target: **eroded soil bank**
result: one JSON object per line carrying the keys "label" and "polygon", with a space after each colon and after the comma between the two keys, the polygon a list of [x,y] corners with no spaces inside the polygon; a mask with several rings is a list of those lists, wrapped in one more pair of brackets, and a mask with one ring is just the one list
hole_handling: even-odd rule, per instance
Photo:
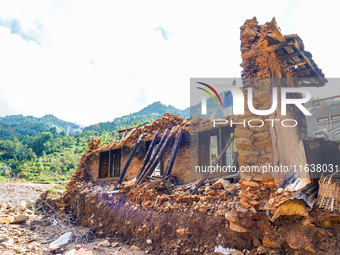
{"label": "eroded soil bank", "polygon": [[63,206],[64,210],[72,212],[76,217],[76,223],[93,229],[98,236],[119,236],[130,242],[134,243],[153,254],[211,254],[220,245],[225,248],[233,248],[242,254],[339,254],[340,249],[337,239],[339,235],[338,223],[339,219],[339,214],[313,209],[307,217],[295,216],[286,216],[278,218],[274,223],[270,222],[264,211],[251,212],[242,208],[239,203],[240,184],[234,183],[229,191],[221,189],[212,189],[208,186],[199,190],[198,195],[190,195],[190,188],[183,186],[170,191],[167,185],[161,182],[143,184],[134,190],[124,189],[125,194],[113,193],[113,186],[82,181],[78,183],[72,191],[67,193],[62,203],[56,202]]}

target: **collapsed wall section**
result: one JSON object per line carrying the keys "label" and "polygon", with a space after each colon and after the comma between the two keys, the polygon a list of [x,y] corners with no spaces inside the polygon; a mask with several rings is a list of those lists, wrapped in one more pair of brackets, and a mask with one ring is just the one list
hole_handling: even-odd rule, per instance
{"label": "collapsed wall section", "polygon": [[[281,101],[281,87],[299,87],[292,79],[289,67],[278,60],[278,52],[281,59],[287,54],[291,53],[292,38],[302,40],[296,36],[283,37],[276,24],[275,19],[263,25],[259,25],[255,17],[246,21],[241,28],[241,36],[242,70],[243,90],[247,96],[247,88],[251,87],[253,92],[252,97],[253,107],[258,110],[266,110],[272,108],[273,98],[273,88],[277,88],[278,94],[278,105],[274,113],[270,115],[255,115],[249,109],[246,103],[245,108],[245,114],[238,118],[238,124],[243,122],[247,125],[239,124],[235,130],[236,144],[239,155],[239,165],[249,167],[258,172],[241,173],[241,185],[242,189],[241,198],[241,204],[252,211],[263,210],[270,193],[275,190],[290,173],[281,171],[269,173],[262,173],[263,166],[283,166],[302,165],[306,164],[305,153],[301,139],[304,135],[306,128],[305,118],[296,107],[288,106],[287,115],[283,116],[280,109]],[[281,124],[283,119],[297,119],[299,123],[296,127],[284,128]],[[309,182],[309,173],[299,176]],[[299,52],[293,54],[298,57]]]}

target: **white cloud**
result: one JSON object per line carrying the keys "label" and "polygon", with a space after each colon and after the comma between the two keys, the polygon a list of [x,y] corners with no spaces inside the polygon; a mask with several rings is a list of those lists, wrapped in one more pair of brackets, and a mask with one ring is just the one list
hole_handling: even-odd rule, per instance
{"label": "white cloud", "polygon": [[[0,116],[19,113],[40,116],[47,114],[53,114],[65,120],[86,124],[112,120],[116,117],[134,112],[155,101],[159,101],[183,109],[189,105],[189,77],[239,77],[241,70],[239,28],[246,19],[257,16],[261,25],[275,17],[284,34],[298,33],[305,42],[306,49],[311,51],[315,59],[326,75],[337,76],[334,51],[327,47],[320,47],[325,41],[334,48],[338,34],[331,31],[332,25],[336,20],[336,16],[323,12],[319,4],[308,1],[308,12],[305,4],[292,5],[292,1],[280,1],[280,9],[270,1],[220,1],[79,1],[26,1],[0,1],[0,24],[17,20],[20,25],[20,33],[11,33],[10,27],[6,25],[0,26],[0,69],[2,74],[0,80],[0,92],[3,99]],[[135,91],[145,91],[145,100],[135,100]],[[326,9],[334,15],[336,9],[329,4]],[[159,26],[165,30],[158,31]]]}

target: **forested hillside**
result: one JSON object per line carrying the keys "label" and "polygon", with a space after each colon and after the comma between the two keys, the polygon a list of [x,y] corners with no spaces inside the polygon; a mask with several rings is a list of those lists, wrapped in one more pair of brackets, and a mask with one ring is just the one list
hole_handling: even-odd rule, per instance
{"label": "forested hillside", "polygon": [[137,112],[117,118],[112,121],[99,123],[94,125],[89,126],[84,128],[84,130],[91,130],[98,131],[101,135],[103,131],[110,132],[114,131],[114,130],[123,128],[130,125],[136,125],[139,123],[143,123],[147,121],[151,122],[158,118],[162,116],[167,112],[188,118],[189,118],[190,113],[188,108],[182,111],[170,105],[168,107],[160,102],[155,102],[150,105]]}
{"label": "forested hillside", "polygon": [[57,133],[64,132],[67,134],[72,134],[83,131],[79,125],[61,120],[56,117],[52,115],[47,115],[41,118],[31,116],[15,115],[10,115],[12,116],[0,117],[0,140],[14,139],[12,137],[19,137],[24,135],[33,136],[41,135],[41,133],[49,131],[56,134]]}
{"label": "forested hillside", "polygon": [[[0,179],[18,178],[36,182],[46,182],[65,181],[69,179],[77,167],[81,156],[87,150],[87,143],[91,140],[98,138],[102,140],[102,144],[107,144],[111,143],[117,130],[125,128],[135,127],[147,121],[151,122],[165,113],[169,112],[187,117],[187,115],[172,106],[166,106],[157,101],[138,112],[118,118],[111,122],[101,123],[87,127],[82,131],[80,126],[76,124],[63,121],[51,115],[47,115],[41,118],[31,116],[13,115],[0,118]],[[120,137],[116,140],[119,141]]]}

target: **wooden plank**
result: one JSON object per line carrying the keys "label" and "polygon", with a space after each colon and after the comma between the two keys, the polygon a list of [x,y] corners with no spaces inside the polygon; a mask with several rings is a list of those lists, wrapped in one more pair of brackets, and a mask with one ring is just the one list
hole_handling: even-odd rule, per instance
{"label": "wooden plank", "polygon": [[323,76],[322,78],[322,75],[316,70],[315,69],[313,65],[310,60],[306,55],[301,49],[299,44],[295,38],[294,41],[294,45],[300,53],[301,55],[316,74],[324,84],[323,84],[324,86],[327,81]]}
{"label": "wooden plank", "polygon": [[117,132],[121,133],[126,131],[130,131],[129,130],[143,126],[149,123],[149,121],[145,122],[142,124],[136,127],[126,128],[127,129],[122,129],[118,131]]}
{"label": "wooden plank", "polygon": [[124,139],[127,132],[126,130],[123,134],[122,138],[120,139],[119,144],[121,144]]}
{"label": "wooden plank", "polygon": [[297,70],[293,72],[292,73],[293,76],[298,76],[298,75],[306,73],[307,74],[311,71],[313,71],[313,69],[308,67],[309,68],[305,68]]}
{"label": "wooden plank", "polygon": [[293,45],[293,42],[286,41],[281,43],[280,43],[267,47],[263,49],[258,49],[252,50],[243,54],[242,53],[242,58],[244,59],[252,57],[265,53],[271,52],[282,48],[288,45]]}
{"label": "wooden plank", "polygon": [[307,64],[307,62],[303,60],[304,61],[302,61],[288,65],[284,66],[286,68],[291,68],[297,66],[299,66]]}
{"label": "wooden plank", "polygon": [[181,127],[180,130],[178,132],[171,152],[170,157],[167,164],[164,175],[163,174],[163,179],[170,175],[172,170],[173,165],[176,157],[180,142],[181,142],[183,131]]}
{"label": "wooden plank", "polygon": [[117,131],[112,142],[112,144],[114,144],[119,134],[119,131]]}
{"label": "wooden plank", "polygon": [[[155,132],[154,138],[149,147],[147,153],[145,157],[142,165],[141,168],[140,168],[136,178],[138,180],[140,176],[143,172],[150,159],[154,148],[156,144],[156,142],[158,138],[158,131]],[[136,181],[133,187],[133,189],[136,188],[137,184],[137,181]]]}
{"label": "wooden plank", "polygon": [[131,161],[135,154],[138,148],[141,143],[143,136],[143,134],[141,134],[138,139],[131,153],[130,154],[128,159],[125,165],[113,190],[117,190],[119,185],[121,184],[129,166],[131,162]]}
{"label": "wooden plank", "polygon": [[164,142],[168,136],[169,132],[169,129],[166,129],[164,132],[156,150],[154,150],[152,154],[150,159],[145,167],[137,180],[135,185],[137,186],[141,181],[143,177],[146,173],[148,168],[152,165],[152,163],[155,159],[155,158],[159,151],[161,146]]}
{"label": "wooden plank", "polygon": [[283,61],[281,60],[287,60],[292,58],[296,56],[299,56],[300,54],[300,52],[298,51],[296,52],[292,52],[294,53],[287,54],[280,56],[277,57],[277,60]]}
{"label": "wooden plank", "polygon": [[160,132],[156,131],[155,135],[154,133],[154,138],[151,143],[149,147],[145,157],[142,165],[137,175],[137,179],[138,179],[141,173],[142,173],[150,159],[154,148],[156,144],[158,137],[158,133]]}
{"label": "wooden plank", "polygon": [[111,158],[112,150],[109,150],[109,157],[108,172],[108,178],[112,177],[111,176]]}
{"label": "wooden plank", "polygon": [[[230,146],[235,137],[235,135],[233,135],[229,140],[223,150],[219,156],[212,165],[213,166],[214,166],[218,163],[220,159],[224,154],[227,150],[229,146]],[[195,188],[191,193],[192,195],[196,193],[198,189],[208,177],[210,174],[210,172],[207,172],[202,178]]]}
{"label": "wooden plank", "polygon": [[173,130],[171,130],[168,136],[162,145],[156,156],[155,154],[155,158],[154,160],[148,169],[146,169],[145,177],[146,176],[150,176],[153,172],[160,160],[164,153],[166,148],[170,142],[173,138]]}

